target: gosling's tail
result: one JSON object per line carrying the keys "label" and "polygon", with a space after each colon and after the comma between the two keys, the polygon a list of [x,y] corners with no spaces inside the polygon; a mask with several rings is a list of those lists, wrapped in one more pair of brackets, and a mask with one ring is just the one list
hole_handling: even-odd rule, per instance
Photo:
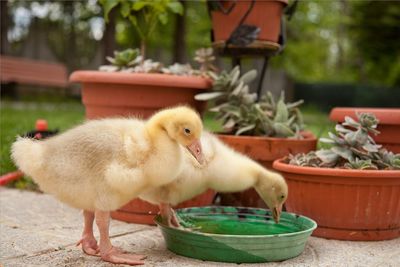
{"label": "gosling's tail", "polygon": [[19,138],[12,145],[11,152],[11,156],[13,160],[19,169],[24,173],[33,178],[39,173],[43,166],[42,161],[43,163],[43,149],[42,144],[38,141],[28,138],[17,137]]}

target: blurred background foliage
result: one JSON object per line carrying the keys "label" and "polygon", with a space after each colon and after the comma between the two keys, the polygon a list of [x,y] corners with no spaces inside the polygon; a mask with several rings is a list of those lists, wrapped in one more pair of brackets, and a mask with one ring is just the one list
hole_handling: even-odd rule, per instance
{"label": "blurred background foliage", "polygon": [[[270,61],[274,68],[283,68],[295,81],[312,83],[317,82],[332,82],[374,84],[390,87],[400,87],[400,1],[360,1],[337,0],[333,1],[301,1],[291,21],[287,22],[288,42],[283,54]],[[70,71],[81,68],[96,68],[95,62],[102,61],[105,54],[110,54],[112,50],[139,46],[138,37],[131,24],[114,13],[114,22],[105,25],[100,5],[94,0],[84,1],[30,1],[8,0],[8,29],[7,38],[9,45],[8,54],[20,55],[24,41],[29,38],[30,31],[34,31],[35,23],[40,24],[40,29],[46,29],[46,41],[58,60],[65,63]],[[183,18],[176,16],[169,19],[168,25],[159,28],[149,43],[149,57],[169,64],[175,61],[189,61],[197,48],[211,45],[210,36],[211,25],[205,1],[182,1],[185,8],[185,14]],[[178,38],[183,40],[180,44]]]}

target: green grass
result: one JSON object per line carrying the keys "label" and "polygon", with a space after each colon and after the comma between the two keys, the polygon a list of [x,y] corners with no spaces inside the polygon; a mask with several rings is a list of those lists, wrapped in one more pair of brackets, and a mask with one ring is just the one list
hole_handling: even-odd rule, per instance
{"label": "green grass", "polygon": [[[70,100],[63,103],[58,101],[54,102],[16,102],[2,101],[0,111],[0,175],[17,170],[10,158],[10,147],[17,135],[21,135],[35,128],[35,121],[38,119],[45,119],[48,121],[49,129],[58,129],[62,132],[84,121],[84,106],[79,102]],[[326,136],[328,131],[333,129],[334,124],[329,121],[328,115],[323,113],[312,107],[303,107],[303,111],[306,129],[312,131],[317,137]],[[204,122],[206,130],[217,132],[221,130],[221,125],[213,117],[212,113],[206,113],[204,117]],[[35,188],[33,182],[28,178],[25,177],[9,185],[20,188]]]}

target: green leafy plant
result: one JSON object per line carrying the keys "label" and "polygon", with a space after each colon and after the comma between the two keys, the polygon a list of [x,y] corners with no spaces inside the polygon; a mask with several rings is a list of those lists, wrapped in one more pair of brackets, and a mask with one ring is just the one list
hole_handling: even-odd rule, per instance
{"label": "green leafy plant", "polygon": [[250,92],[248,84],[256,78],[257,72],[254,70],[249,71],[242,75],[240,75],[239,67],[236,67],[229,72],[223,70],[220,74],[210,73],[210,77],[214,80],[213,88],[213,92],[198,94],[195,98],[202,101],[213,100],[216,105],[209,110],[218,114],[216,118],[222,121],[224,130],[227,133],[239,135],[259,135],[279,137],[294,137],[301,138],[300,131],[303,127],[303,120],[300,112],[298,108],[303,102],[302,100],[294,103],[285,104],[283,92],[277,102],[269,91],[258,103],[257,101],[257,95]]}
{"label": "green leafy plant", "polygon": [[179,1],[175,0],[123,0],[101,0],[98,2],[103,6],[105,19],[107,23],[110,11],[117,8],[122,17],[128,19],[132,24],[136,30],[141,40],[141,48],[140,48],[142,59],[142,65],[144,61],[146,50],[146,44],[150,37],[154,32],[156,28],[159,24],[166,25],[169,19],[169,14],[176,14],[183,15],[183,6]]}
{"label": "green leafy plant", "polygon": [[379,121],[373,114],[365,113],[361,113],[357,115],[357,121],[349,117],[345,117],[345,122],[336,125],[335,129],[336,133],[329,132],[329,138],[320,138],[320,141],[331,145],[330,149],[322,149],[305,154],[290,155],[286,161],[290,164],[302,166],[359,169],[370,169],[374,170],[383,169],[400,169],[400,154],[395,154],[386,150],[380,145],[376,143],[370,135],[376,135],[380,133],[376,129]]}

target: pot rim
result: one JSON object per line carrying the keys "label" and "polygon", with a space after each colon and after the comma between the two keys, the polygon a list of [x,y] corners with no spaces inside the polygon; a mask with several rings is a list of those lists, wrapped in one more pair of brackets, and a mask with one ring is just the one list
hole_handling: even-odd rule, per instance
{"label": "pot rim", "polygon": [[212,85],[212,80],[203,77],[191,76],[181,76],[168,74],[154,73],[133,73],[113,72],[109,72],[85,70],[81,70],[79,71],[75,71],[70,75],[69,80],[71,82],[103,83],[126,84],[153,85],[151,86],[175,87],[203,89],[211,89]]}
{"label": "pot rim", "polygon": [[355,112],[367,112],[375,114],[375,115],[379,121],[378,127],[383,124],[396,125],[400,125],[400,108],[379,108],[357,107],[334,107],[331,111],[329,116],[330,120],[338,122],[344,121],[344,116],[349,116],[355,119],[356,117]]}
{"label": "pot rim", "polygon": [[378,177],[391,178],[396,178],[400,179],[400,170],[356,170],[350,169],[328,168],[304,167],[302,166],[292,165],[282,162],[286,158],[281,158],[273,161],[273,168],[279,171],[284,172],[296,174],[301,174],[319,176],[330,176],[341,177],[345,179],[348,177],[376,178]]}
{"label": "pot rim", "polygon": [[311,131],[301,131],[301,135],[305,138],[303,139],[286,138],[278,137],[257,136],[241,135],[235,135],[220,133],[214,133],[219,136],[224,137],[228,137],[232,139],[241,140],[257,140],[276,141],[293,142],[306,141],[310,141],[317,140],[317,139]]}

